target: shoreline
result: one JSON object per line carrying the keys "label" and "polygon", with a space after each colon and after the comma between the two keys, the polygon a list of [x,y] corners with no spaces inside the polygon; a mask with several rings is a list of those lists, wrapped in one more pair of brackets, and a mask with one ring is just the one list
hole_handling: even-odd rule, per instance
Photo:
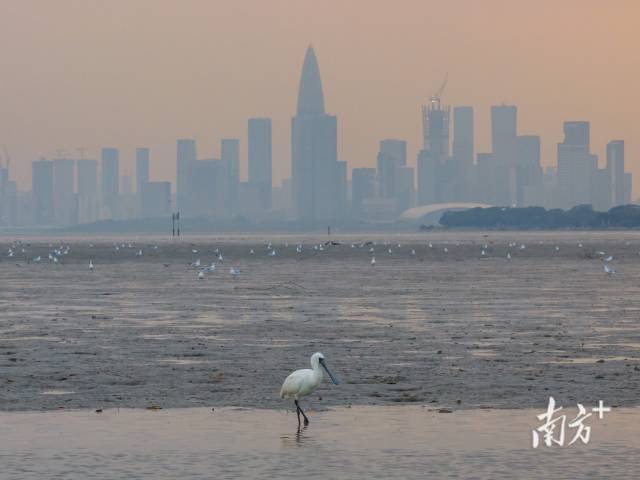
{"label": "shoreline", "polygon": [[[0,438],[0,457],[3,467],[2,475],[12,478],[127,478],[298,478],[302,467],[307,478],[426,478],[489,478],[494,479],[533,478],[634,478],[640,465],[640,441],[635,426],[640,423],[640,409],[611,411],[602,420],[592,417],[586,420],[591,429],[589,442],[567,445],[576,432],[568,428],[563,447],[542,445],[532,449],[532,430],[541,425],[535,415],[544,409],[539,410],[477,411],[454,414],[440,414],[417,407],[360,407],[335,409],[325,412],[309,411],[310,426],[298,428],[295,413],[239,409],[187,409],[150,412],[125,410],[95,414],[84,412],[62,412],[43,414],[0,414],[4,433]],[[566,412],[571,418],[576,411],[573,405]]]}

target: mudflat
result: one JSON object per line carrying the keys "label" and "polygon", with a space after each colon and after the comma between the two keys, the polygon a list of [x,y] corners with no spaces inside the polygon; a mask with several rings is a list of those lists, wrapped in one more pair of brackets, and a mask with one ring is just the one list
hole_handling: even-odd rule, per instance
{"label": "mudflat", "polygon": [[[482,408],[544,408],[551,394],[564,405],[605,403],[628,407],[640,404],[640,234],[633,232],[446,232],[417,235],[259,236],[185,237],[177,241],[151,237],[105,238],[23,238],[21,244],[0,238],[0,411],[130,407],[241,407],[284,408],[277,391],[290,370],[308,367],[309,355],[320,350],[342,383],[337,387],[326,382],[302,405],[319,410],[329,406],[413,404],[454,410]],[[197,258],[202,267],[215,262],[216,269],[198,280]],[[229,273],[230,267],[241,270],[236,277]],[[57,250],[58,263],[47,256]],[[605,274],[604,263],[617,271]]]}

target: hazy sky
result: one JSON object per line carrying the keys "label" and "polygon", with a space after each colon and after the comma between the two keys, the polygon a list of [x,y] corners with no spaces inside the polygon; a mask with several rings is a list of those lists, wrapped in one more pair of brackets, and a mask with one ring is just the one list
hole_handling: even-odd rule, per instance
{"label": "hazy sky", "polygon": [[519,106],[519,133],[542,135],[543,164],[556,164],[555,145],[562,138],[562,120],[590,120],[592,128],[592,149],[603,165],[605,143],[612,138],[626,139],[628,167],[640,178],[640,33],[640,1],[634,0],[393,0],[206,0],[114,0],[104,1],[38,0],[0,0],[0,145],[5,144],[11,158],[13,174],[23,190],[30,188],[31,160],[40,156],[54,157],[58,148],[77,158],[81,146],[88,158],[98,158],[101,146],[115,146],[121,149],[121,173],[132,172],[135,146],[151,147],[151,179],[175,180],[175,140],[180,137],[197,138],[199,158],[219,156],[219,138],[238,137],[242,142],[242,178],[246,176],[246,120],[253,115],[273,117],[274,183],[290,174],[290,119],[294,112],[300,71],[306,47],[310,42],[316,50],[323,80],[327,111],[338,116],[339,157],[353,166],[373,166],[380,138],[406,138],[411,166],[421,145],[420,105],[437,89],[447,71],[450,78],[443,97],[446,104],[475,106],[477,152],[490,150],[489,105],[509,102]]}

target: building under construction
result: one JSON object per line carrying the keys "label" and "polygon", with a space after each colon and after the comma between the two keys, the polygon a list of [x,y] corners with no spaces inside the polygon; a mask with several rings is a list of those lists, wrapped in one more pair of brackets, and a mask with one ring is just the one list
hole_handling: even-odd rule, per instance
{"label": "building under construction", "polygon": [[449,155],[449,130],[450,108],[441,104],[441,96],[447,82],[446,78],[442,85],[430,99],[428,104],[422,107],[423,135],[423,148],[418,155],[418,205],[427,205],[445,200],[445,188]]}

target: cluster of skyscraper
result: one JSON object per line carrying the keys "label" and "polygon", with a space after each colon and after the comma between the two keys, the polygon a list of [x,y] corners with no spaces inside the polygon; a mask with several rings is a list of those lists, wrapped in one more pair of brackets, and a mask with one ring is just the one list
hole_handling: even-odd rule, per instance
{"label": "cluster of skyscraper", "polygon": [[240,182],[240,141],[236,139],[221,139],[220,159],[197,159],[196,142],[192,139],[180,139],[177,143],[176,207],[183,217],[221,218],[242,217],[260,217],[272,211],[272,127],[270,118],[253,118],[248,120],[248,182]]}
{"label": "cluster of skyscraper", "polygon": [[314,51],[310,46],[306,53],[300,81],[296,114],[291,121],[291,177],[274,189],[272,185],[272,124],[269,118],[253,118],[248,121],[248,181],[240,182],[240,140],[222,139],[219,158],[198,159],[195,139],[181,139],[177,141],[175,198],[169,182],[149,182],[150,149],[136,149],[135,190],[130,176],[119,176],[119,150],[112,148],[103,148],[99,176],[97,160],[63,158],[32,161],[32,192],[21,194],[9,177],[8,168],[0,168],[0,225],[67,225],[92,222],[101,219],[130,219],[169,216],[175,209],[182,217],[223,219],[239,217],[268,221],[287,219],[307,223],[354,220],[365,221],[393,221],[405,210],[415,206],[456,202],[474,202],[503,206],[535,206],[567,208],[588,203],[599,211],[631,202],[631,174],[625,172],[623,140],[613,140],[606,146],[606,168],[598,169],[598,157],[590,151],[589,122],[564,122],[564,141],[557,146],[557,167],[542,168],[540,158],[540,136],[518,134],[516,106],[503,105],[491,107],[492,152],[476,154],[474,143],[474,112],[471,106],[453,107],[453,138],[450,142],[451,109],[441,104],[440,93],[433,97],[423,109],[423,147],[417,155],[416,170],[407,164],[407,145],[405,140],[387,139],[381,141],[375,168],[354,168],[349,185],[346,162],[337,160],[337,117],[326,113],[319,67]]}
{"label": "cluster of skyscraper", "polygon": [[352,207],[354,216],[367,219],[394,218],[409,207],[441,203],[470,202],[501,206],[538,206],[567,209],[577,205],[591,204],[595,210],[605,211],[614,206],[631,203],[631,174],[624,171],[624,141],[614,140],[607,144],[605,169],[598,169],[598,157],[590,152],[589,123],[568,121],[564,123],[565,140],[557,146],[557,168],[547,167],[544,172],[540,160],[540,136],[517,134],[517,106],[503,105],[491,107],[492,152],[474,154],[474,116],[472,107],[462,106],[453,108],[453,139],[451,152],[449,138],[450,108],[441,106],[440,97],[434,97],[423,109],[423,148],[417,156],[417,188],[414,196],[414,170],[406,165],[406,142],[399,140],[384,140],[380,142],[377,169],[367,168],[354,169],[352,175]]}
{"label": "cluster of skyscraper", "polygon": [[100,175],[98,175],[98,162],[93,159],[78,159],[59,158],[52,160],[40,159],[32,162],[32,189],[29,195],[24,195],[19,203],[22,220],[21,224],[50,225],[71,225],[79,223],[89,223],[102,219],[128,219],[169,215],[171,208],[171,186],[169,182],[149,182],[149,148],[140,148],[136,149],[136,181],[137,189],[133,190],[131,176],[119,176],[120,153],[117,148],[103,148],[101,153]]}

